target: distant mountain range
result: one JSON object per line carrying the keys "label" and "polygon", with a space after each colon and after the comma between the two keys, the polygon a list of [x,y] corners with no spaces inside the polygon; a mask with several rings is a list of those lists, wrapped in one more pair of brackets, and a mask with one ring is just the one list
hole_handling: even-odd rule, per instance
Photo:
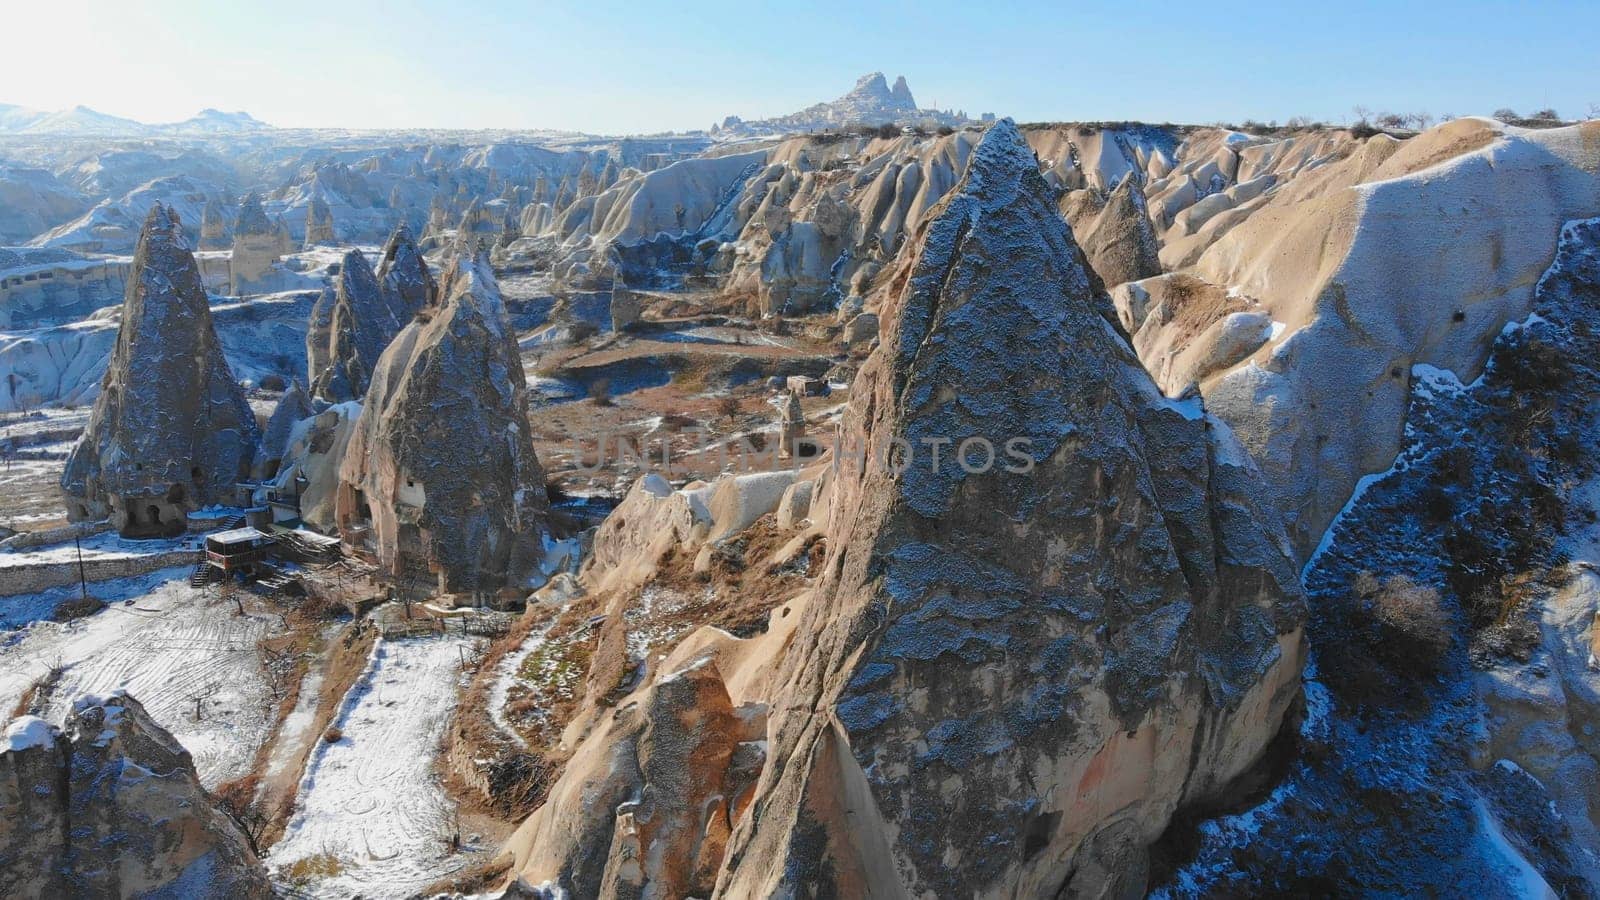
{"label": "distant mountain range", "polygon": [[46,112],[8,104],[0,104],[0,135],[137,136],[180,134],[214,134],[265,130],[273,127],[244,112],[226,112],[207,108],[187,120],[174,123],[150,124],[102,113],[82,105],[56,112]]}

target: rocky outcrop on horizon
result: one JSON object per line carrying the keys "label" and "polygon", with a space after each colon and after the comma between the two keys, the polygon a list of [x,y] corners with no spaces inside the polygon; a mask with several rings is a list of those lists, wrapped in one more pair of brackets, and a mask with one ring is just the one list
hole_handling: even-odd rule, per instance
{"label": "rocky outcrop on horizon", "polygon": [[110,519],[114,527],[128,535],[177,534],[186,530],[188,511],[233,499],[237,482],[248,477],[260,438],[255,419],[221,351],[198,268],[174,212],[158,204],[147,217],[124,300],[116,344],[85,432],[72,450],[60,480],[73,521]]}
{"label": "rocky outcrop on horizon", "polygon": [[747,122],[736,116],[727,117],[713,133],[743,135],[796,133],[842,128],[854,125],[879,125],[960,126],[970,122],[964,112],[919,108],[903,76],[899,76],[891,88],[882,72],[873,72],[860,77],[852,89],[834,101],[818,103],[789,115]]}
{"label": "rocky outcrop on horizon", "polygon": [[9,897],[209,897],[272,898],[274,893],[248,839],[202,788],[189,753],[131,697],[115,692],[108,696],[87,695],[76,700],[62,730],[32,715],[12,720],[0,741],[0,891]]}
{"label": "rocky outcrop on horizon", "polygon": [[337,514],[340,531],[351,545],[370,548],[386,572],[401,578],[420,577],[432,593],[521,601],[536,579],[547,530],[544,473],[535,454],[527,414],[527,388],[517,344],[487,259],[461,254],[441,278],[440,301],[406,326],[377,360],[356,429],[341,467]]}

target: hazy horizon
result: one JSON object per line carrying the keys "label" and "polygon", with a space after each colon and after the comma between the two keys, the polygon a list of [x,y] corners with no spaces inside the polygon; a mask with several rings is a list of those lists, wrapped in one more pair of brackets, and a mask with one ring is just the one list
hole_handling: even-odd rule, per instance
{"label": "hazy horizon", "polygon": [[[1584,45],[1600,25],[1600,6],[1550,2],[1535,8],[1484,2],[1456,4],[1447,14],[1427,4],[1350,4],[1201,26],[1177,4],[1081,5],[1069,15],[1039,3],[992,6],[976,19],[968,7],[943,2],[873,6],[828,3],[800,13],[723,1],[671,12],[550,4],[529,8],[501,1],[441,10],[418,3],[278,4],[267,21],[193,0],[158,0],[138,6],[92,1],[88,11],[34,4],[7,12],[14,33],[9,71],[31,75],[0,87],[0,102],[46,111],[83,107],[148,123],[180,121],[204,108],[243,111],[279,128],[553,129],[606,135],[702,129],[730,114],[755,119],[785,114],[844,93],[862,73],[905,75],[920,105],[1000,114],[1024,121],[1127,119],[1192,123],[1305,118],[1348,122],[1353,108],[1462,115],[1552,107],[1568,118],[1582,117],[1600,100],[1600,61]],[[70,57],[42,36],[65,31],[73,34]]]}

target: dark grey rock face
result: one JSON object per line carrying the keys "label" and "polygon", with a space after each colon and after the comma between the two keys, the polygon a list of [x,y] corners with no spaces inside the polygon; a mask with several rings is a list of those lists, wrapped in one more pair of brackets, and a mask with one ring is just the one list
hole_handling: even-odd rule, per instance
{"label": "dark grey rock face", "polygon": [[221,351],[196,262],[185,241],[175,212],[158,204],[145,220],[124,302],[116,345],[87,427],[68,459],[61,480],[71,520],[110,519],[123,534],[134,536],[179,534],[186,529],[186,513],[202,506],[234,500],[236,483],[248,477],[260,438],[256,421]]}
{"label": "dark grey rock face", "polygon": [[442,303],[428,308],[400,332],[376,364],[357,428],[343,461],[336,509],[340,529],[353,544],[369,548],[389,573],[426,572],[440,593],[523,597],[541,558],[547,507],[542,469],[533,449],[527,414],[527,389],[517,345],[487,259],[461,255],[442,278]]}
{"label": "dark grey rock face", "polygon": [[308,365],[319,366],[311,374],[311,393],[313,397],[335,403],[362,398],[370,384],[371,372],[381,354],[409,318],[399,319],[390,298],[362,253],[356,249],[345,253],[333,295],[323,294],[312,314],[312,325],[308,330]]}
{"label": "dark grey rock face", "polygon": [[[843,422],[825,571],[789,651],[792,677],[772,701],[771,761],[729,848],[718,896],[1050,896],[1141,891],[1146,850],[1180,808],[1213,797],[1258,759],[1299,692],[1304,606],[1287,539],[1258,493],[1259,475],[1231,437],[1198,409],[1166,401],[1112,326],[1024,139],[1004,120],[977,146],[963,182],[932,215],[907,287],[886,309],[884,339],[858,375]],[[1002,456],[988,471],[972,472],[953,461],[961,441],[987,439]],[[942,466],[930,463],[930,441],[949,440]]]}
{"label": "dark grey rock face", "polygon": [[438,287],[408,227],[401,225],[391,235],[385,245],[376,274],[390,298],[391,307],[402,323],[406,323],[423,308],[435,302],[438,297]]}
{"label": "dark grey rock face", "polygon": [[283,394],[267,423],[256,465],[256,478],[269,479],[276,473],[287,449],[295,425],[315,412],[308,394],[296,378]]}

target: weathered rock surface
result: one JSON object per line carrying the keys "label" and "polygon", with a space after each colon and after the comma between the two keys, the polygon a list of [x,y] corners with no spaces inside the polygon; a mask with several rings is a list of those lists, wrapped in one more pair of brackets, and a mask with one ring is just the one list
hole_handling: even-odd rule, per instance
{"label": "weathered rock surface", "polygon": [[[725,897],[807,890],[878,896],[1045,895],[1143,890],[1140,860],[1178,808],[1213,797],[1260,756],[1298,692],[1304,608],[1286,540],[1257,497],[1249,459],[1211,420],[1166,403],[1121,338],[1106,324],[1028,147],[1010,122],[1001,122],[979,144],[962,184],[932,219],[881,348],[861,370],[842,427],[842,447],[860,446],[865,457],[842,452],[825,573],[789,656],[794,676],[773,700],[772,762],[762,775],[752,815],[739,823],[718,890]],[[899,476],[869,461],[891,441],[970,436],[1030,440],[1030,472],[910,464]]]}
{"label": "weathered rock surface", "polygon": [[337,533],[336,501],[340,483],[340,469],[348,446],[358,424],[362,407],[357,400],[329,407],[296,423],[285,446],[276,474],[275,486],[280,496],[294,496],[299,500],[300,518],[308,526],[324,533]]}
{"label": "weathered rock surface", "polygon": [[127,535],[176,534],[185,530],[188,511],[232,498],[237,481],[247,478],[260,440],[256,421],[222,354],[195,259],[184,241],[176,214],[158,204],[147,217],[125,298],[116,345],[86,430],[69,457],[61,481],[72,520],[111,518],[114,526]]}
{"label": "weathered rock surface", "polygon": [[437,300],[438,287],[408,227],[402,224],[391,234],[384,247],[376,274],[389,298],[390,306],[404,325],[418,312]]}
{"label": "weathered rock surface", "polygon": [[332,211],[326,200],[317,195],[307,205],[304,247],[309,249],[320,244],[336,244],[338,240],[334,228]]}
{"label": "weathered rock surface", "polygon": [[284,235],[267,216],[258,196],[253,193],[245,197],[233,227],[233,238],[230,262],[229,292],[236,295],[262,289],[270,280],[272,268],[282,254],[290,251],[283,245]]}
{"label": "weathered rock surface", "polygon": [[[1144,853],[1180,808],[1212,798],[1257,760],[1298,693],[1304,609],[1286,538],[1257,495],[1258,473],[1216,420],[1163,398],[1105,315],[1026,143],[1008,121],[986,135],[957,191],[933,212],[905,290],[886,308],[884,340],[857,378],[841,430],[836,481],[806,512],[827,517],[827,556],[814,597],[785,625],[778,680],[732,690],[736,706],[760,701],[770,712],[767,761],[748,812],[736,817],[717,879],[717,896],[1055,896],[1058,892],[1129,893],[1144,889]],[[685,856],[678,841],[637,832],[584,789],[631,745],[597,730],[574,757],[573,767],[511,847],[523,884],[552,883],[581,896],[615,889],[596,872],[629,855],[647,861],[627,890],[651,897],[658,882],[670,895],[704,860]],[[967,472],[946,446],[942,466],[929,465],[927,439],[980,437],[1002,449],[1012,437],[1030,441],[986,471]],[[577,821],[587,834],[542,846],[529,831]],[[703,527],[687,502],[674,513],[661,484],[657,503],[676,529]],[[912,463],[903,470],[877,463],[898,442]]]}
{"label": "weathered rock surface", "polygon": [[231,819],[218,810],[199,783],[190,754],[131,697],[115,693],[109,697],[84,696],[75,703],[63,732],[32,716],[13,721],[0,741],[0,892],[9,897],[117,898],[121,897],[268,898],[274,895],[250,844]]}
{"label": "weathered rock surface", "polygon": [[255,467],[255,478],[260,479],[271,478],[276,472],[287,449],[295,428],[300,421],[313,415],[315,411],[310,398],[296,378],[280,398],[264,429]]}
{"label": "weathered rock surface", "polygon": [[1158,242],[1148,216],[1143,190],[1130,171],[1101,203],[1097,192],[1087,189],[1067,195],[1079,203],[1064,203],[1069,224],[1091,267],[1108,289],[1124,283],[1161,274]]}
{"label": "weathered rock surface", "polygon": [[520,829],[516,840],[533,854],[524,866],[549,873],[539,880],[570,886],[571,896],[619,898],[710,896],[734,820],[748,803],[760,757],[756,743],[765,731],[736,715],[726,687],[714,663],[703,658],[670,673],[604,721],[576,753],[582,763],[569,769],[543,808]]}
{"label": "weathered rock surface", "polygon": [[307,356],[313,397],[332,403],[339,403],[362,398],[371,382],[372,371],[384,350],[410,319],[399,296],[387,292],[360,250],[350,250],[344,256],[336,285],[331,295],[325,292],[318,300],[307,336]]}
{"label": "weathered rock surface", "polygon": [[[1194,857],[1173,879],[1187,893],[1204,896],[1322,893],[1348,883],[1374,894],[1407,894],[1592,897],[1600,894],[1600,868],[1593,855],[1600,818],[1594,792],[1600,756],[1594,732],[1600,683],[1593,658],[1600,588],[1600,465],[1588,449],[1600,441],[1600,336],[1591,325],[1600,314],[1600,218],[1567,223],[1561,230],[1553,264],[1538,277],[1530,315],[1498,332],[1482,375],[1470,382],[1430,365],[1414,367],[1405,424],[1406,449],[1389,470],[1370,479],[1348,503],[1304,570],[1315,669],[1307,672],[1308,717],[1297,738],[1302,751],[1269,802],[1240,815],[1213,820],[1201,833]],[[1419,606],[1401,605],[1372,586],[1389,584],[1401,575],[1429,599]]]}
{"label": "weathered rock surface", "polygon": [[503,590],[520,599],[536,575],[546,533],[546,495],[542,469],[533,449],[527,415],[527,387],[517,345],[487,259],[459,256],[441,281],[442,302],[408,324],[378,360],[356,429],[342,465],[336,507],[340,530],[351,543],[369,548],[390,574],[429,573],[441,593],[491,595]]}
{"label": "weathered rock surface", "polygon": [[215,196],[208,199],[202,213],[200,224],[199,250],[215,250],[226,249],[231,241],[226,215],[220,202]]}

